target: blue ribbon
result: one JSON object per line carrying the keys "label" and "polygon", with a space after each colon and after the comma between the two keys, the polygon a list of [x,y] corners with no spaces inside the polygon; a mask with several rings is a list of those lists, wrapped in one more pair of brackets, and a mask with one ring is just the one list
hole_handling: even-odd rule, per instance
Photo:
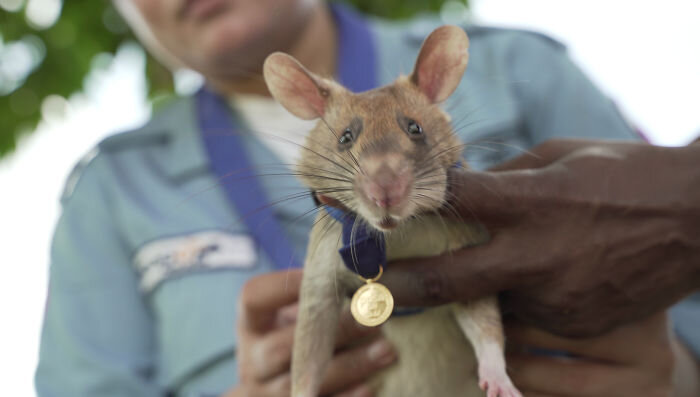
{"label": "blue ribbon", "polygon": [[329,215],[342,224],[342,238],[343,246],[338,250],[346,267],[350,270],[367,279],[372,278],[379,274],[380,266],[385,267],[387,262],[386,255],[386,246],[383,234],[372,230],[361,221],[357,222],[355,214],[336,208],[327,206],[325,208]]}
{"label": "blue ribbon", "polygon": [[361,92],[373,89],[378,86],[377,77],[377,59],[373,36],[366,21],[358,14],[352,10],[334,2],[330,8],[338,30],[338,54],[336,63],[339,82],[353,92]]}
{"label": "blue ribbon", "polygon": [[221,97],[206,89],[201,89],[196,95],[196,104],[199,126],[210,163],[210,168],[219,179],[222,187],[230,202],[241,216],[240,220],[244,223],[255,241],[267,254],[276,268],[283,269],[289,267],[300,267],[300,262],[295,257],[290,241],[272,210],[267,204],[269,202],[247,154],[241,138],[232,118],[229,106]]}

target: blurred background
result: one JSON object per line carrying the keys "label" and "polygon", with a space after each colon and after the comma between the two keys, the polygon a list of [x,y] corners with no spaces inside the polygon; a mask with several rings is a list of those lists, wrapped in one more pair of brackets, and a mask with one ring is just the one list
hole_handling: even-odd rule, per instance
{"label": "blurred background", "polygon": [[[0,311],[3,321],[0,337],[0,371],[5,395],[34,396],[32,380],[37,358],[40,327],[46,291],[50,236],[60,210],[58,200],[64,182],[74,163],[106,135],[142,124],[169,96],[193,92],[201,81],[197,75],[184,70],[173,75],[143,51],[109,1],[13,0],[0,0],[0,277]],[[541,31],[566,44],[572,57],[606,94],[615,99],[625,116],[658,145],[684,145],[700,134],[700,2],[688,0],[472,0],[466,1],[448,0],[354,0],[350,2],[366,12],[390,18],[405,18],[420,12],[438,12],[446,23],[467,22]]]}

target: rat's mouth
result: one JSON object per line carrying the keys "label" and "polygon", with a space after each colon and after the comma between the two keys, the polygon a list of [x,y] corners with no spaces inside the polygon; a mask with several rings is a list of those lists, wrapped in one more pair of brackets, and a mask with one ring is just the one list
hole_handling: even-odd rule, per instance
{"label": "rat's mouth", "polygon": [[[376,228],[382,231],[388,231],[396,228],[399,224],[401,218],[397,216],[393,216],[387,213],[379,216],[371,216],[372,221],[368,221]],[[336,208],[347,212],[351,211],[337,199],[321,194],[316,194],[316,198],[323,204],[327,206]],[[369,220],[371,218],[364,218]]]}
{"label": "rat's mouth", "polygon": [[393,218],[389,216],[387,216],[383,218],[378,222],[378,227],[384,230],[390,230],[395,228],[398,224],[398,222]]}

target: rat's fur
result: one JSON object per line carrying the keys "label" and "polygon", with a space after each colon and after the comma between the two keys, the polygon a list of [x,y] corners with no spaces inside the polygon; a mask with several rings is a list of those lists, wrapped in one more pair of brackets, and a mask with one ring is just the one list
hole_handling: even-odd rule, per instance
{"label": "rat's fur", "polygon": [[[354,95],[335,82],[313,75],[288,55],[277,53],[270,56],[264,65],[264,75],[273,96],[295,115],[307,119],[322,118],[309,135],[297,171],[308,186],[327,202],[333,201],[358,214],[358,220],[386,234],[388,260],[435,255],[486,241],[489,235],[480,227],[426,215],[442,206],[446,200],[447,170],[460,161],[462,146],[451,127],[448,115],[436,106],[453,92],[460,80],[467,63],[468,38],[460,28],[445,26],[432,33],[423,45],[413,73],[387,86]],[[519,396],[505,373],[502,326],[496,298],[490,297],[467,304],[453,304],[431,309],[416,315],[391,318],[383,327],[383,332],[397,349],[399,363],[379,374],[371,381],[379,397],[416,396],[483,396],[480,386],[488,390],[488,396]],[[340,224],[332,220],[322,211],[312,229],[301,290],[292,366],[292,397],[314,397],[318,395],[324,371],[333,354],[336,324],[349,295],[362,284],[357,276],[346,269],[337,250],[342,232]],[[408,186],[405,200],[395,205],[380,205],[367,194],[367,185],[376,182],[379,174],[389,175],[389,185],[393,178]],[[406,127],[408,120],[423,126],[424,133],[411,135]],[[346,131],[351,131],[352,143],[342,145],[338,139]]]}

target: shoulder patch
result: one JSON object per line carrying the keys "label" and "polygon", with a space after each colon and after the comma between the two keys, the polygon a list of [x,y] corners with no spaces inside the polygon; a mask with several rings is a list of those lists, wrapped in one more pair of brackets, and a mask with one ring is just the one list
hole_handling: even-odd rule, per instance
{"label": "shoulder patch", "polygon": [[138,249],[133,258],[133,263],[140,276],[140,287],[143,292],[148,293],[152,291],[165,280],[194,272],[199,272],[226,269],[248,269],[253,267],[257,261],[257,253],[253,239],[249,235],[240,233],[236,234],[219,230],[206,230],[189,234],[159,239],[147,243]]}

